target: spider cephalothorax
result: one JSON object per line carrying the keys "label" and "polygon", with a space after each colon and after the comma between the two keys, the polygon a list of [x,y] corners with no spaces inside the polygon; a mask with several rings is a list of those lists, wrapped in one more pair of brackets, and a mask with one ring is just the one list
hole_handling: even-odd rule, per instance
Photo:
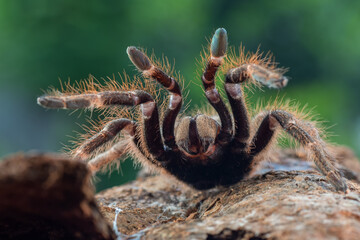
{"label": "spider cephalothorax", "polygon": [[[215,75],[219,67],[223,64],[227,49],[227,34],[225,29],[218,29],[213,36],[210,49],[210,55],[207,59],[205,70],[201,78],[207,99],[218,114],[219,122],[213,117],[201,114],[191,117],[185,117],[176,121],[182,106],[182,94],[180,86],[175,79],[169,76],[141,51],[134,47],[128,47],[127,52],[130,59],[144,77],[153,79],[160,83],[169,93],[169,103],[161,123],[156,102],[148,92],[142,90],[118,88],[99,89],[107,91],[88,91],[84,93],[52,94],[44,96],[38,98],[38,104],[48,108],[63,108],[68,109],[91,108],[120,108],[124,105],[131,106],[141,105],[141,120],[137,122],[120,116],[116,119],[109,121],[101,131],[85,141],[75,151],[75,157],[87,160],[90,170],[96,171],[121,157],[126,153],[131,153],[143,164],[170,174],[197,189],[207,189],[217,186],[228,186],[241,180],[251,171],[254,165],[254,158],[266,150],[274,137],[277,128],[281,128],[289,134],[308,150],[319,169],[337,190],[346,191],[347,187],[345,181],[333,164],[333,157],[328,152],[316,129],[309,123],[295,117],[292,113],[278,109],[260,113],[255,120],[250,119],[243,96],[242,85],[250,81],[259,82],[270,87],[279,88],[284,87],[287,83],[287,78],[282,75],[282,71],[275,68],[273,64],[265,59],[241,56],[237,61],[232,60],[225,74],[224,88],[231,108],[230,112],[218,92],[215,85]],[[92,158],[90,156],[96,149],[116,136],[120,131],[127,132],[126,136],[116,143],[108,150]],[[254,131],[253,121],[259,123]]]}

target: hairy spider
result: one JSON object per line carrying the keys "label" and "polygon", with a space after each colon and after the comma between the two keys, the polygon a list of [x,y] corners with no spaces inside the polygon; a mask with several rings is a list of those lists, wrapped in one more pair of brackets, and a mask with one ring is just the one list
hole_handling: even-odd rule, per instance
{"label": "hairy spider", "polygon": [[[181,109],[183,100],[181,89],[178,83],[174,78],[167,75],[153,60],[148,58],[146,54],[135,47],[127,47],[127,54],[132,62],[146,79],[154,79],[169,91],[168,106],[161,123],[157,105],[153,97],[146,91],[124,86],[120,87],[114,80],[107,87],[99,87],[97,83],[89,82],[86,90],[73,88],[66,93],[55,92],[38,98],[37,103],[44,107],[69,109],[92,108],[123,109],[123,105],[141,107],[140,121],[135,121],[125,118],[121,111],[117,110],[119,115],[107,123],[102,130],[86,140],[74,151],[75,157],[88,161],[89,168],[95,172],[112,162],[129,153],[133,154],[138,161],[149,167],[172,175],[183,182],[197,189],[203,190],[219,186],[227,186],[240,182],[252,169],[257,161],[255,157],[267,150],[270,143],[275,136],[276,129],[281,128],[300,143],[308,152],[321,172],[337,190],[346,191],[347,187],[346,183],[339,171],[333,165],[334,158],[329,153],[323,140],[319,137],[319,133],[311,123],[296,118],[293,113],[284,110],[276,109],[265,111],[257,115],[254,120],[250,120],[243,94],[242,85],[248,82],[258,82],[269,87],[278,88],[284,87],[288,81],[281,70],[276,68],[274,63],[269,60],[269,56],[261,59],[258,55],[248,56],[244,53],[236,60],[231,60],[226,71],[224,88],[231,107],[231,114],[222,99],[215,86],[215,76],[218,69],[224,62],[227,49],[227,34],[225,29],[219,27],[213,36],[210,47],[210,56],[206,57],[206,67],[201,78],[208,101],[216,111],[220,120],[216,117],[199,114],[193,117],[182,117],[177,122],[177,117]],[[118,136],[121,131],[127,133],[108,150],[91,158],[91,154],[102,145]],[[255,131],[253,121],[258,123]]]}

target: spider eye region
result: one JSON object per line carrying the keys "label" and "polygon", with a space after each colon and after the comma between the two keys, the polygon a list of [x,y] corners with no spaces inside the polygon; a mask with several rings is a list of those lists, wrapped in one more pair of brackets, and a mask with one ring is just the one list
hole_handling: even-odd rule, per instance
{"label": "spider eye region", "polygon": [[186,117],[181,119],[176,129],[176,141],[180,148],[187,153],[194,156],[201,155],[205,153],[214,142],[216,137],[219,132],[220,126],[218,122],[212,118],[208,116],[201,114],[194,117]]}

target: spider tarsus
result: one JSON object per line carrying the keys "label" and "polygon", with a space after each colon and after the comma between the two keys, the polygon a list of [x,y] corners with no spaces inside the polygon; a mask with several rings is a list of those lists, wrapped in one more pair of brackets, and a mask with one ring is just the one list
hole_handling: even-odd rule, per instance
{"label": "spider tarsus", "polygon": [[267,86],[270,88],[282,88],[286,86],[288,82],[288,78],[284,76],[280,73],[277,71],[270,69],[268,69],[262,66],[255,64],[249,64],[247,67],[248,71],[252,77],[254,79],[262,84]]}
{"label": "spider tarsus", "polygon": [[218,28],[215,32],[212,39],[211,44],[211,55],[214,57],[223,57],[226,53],[228,42],[227,33],[225,29],[223,28]]}
{"label": "spider tarsus", "polygon": [[278,89],[286,86],[289,80],[286,76],[284,76],[280,73],[278,71],[266,68],[257,64],[244,64],[240,66],[229,70],[226,76],[226,82],[239,83],[244,82],[251,78],[260,83],[270,88],[274,88]]}
{"label": "spider tarsus", "polygon": [[135,66],[141,71],[145,71],[150,70],[153,65],[152,64],[150,60],[144,53],[133,46],[129,46],[127,49],[127,53],[130,59]]}
{"label": "spider tarsus", "polygon": [[37,103],[42,106],[46,108],[63,109],[72,109],[87,108],[97,104],[96,99],[97,99],[97,95],[91,94],[82,94],[84,95],[64,96],[42,96],[37,99]]}
{"label": "spider tarsus", "polygon": [[46,96],[42,96],[37,98],[37,104],[44,107],[49,108],[64,108],[65,105],[63,100],[54,98],[50,98]]}

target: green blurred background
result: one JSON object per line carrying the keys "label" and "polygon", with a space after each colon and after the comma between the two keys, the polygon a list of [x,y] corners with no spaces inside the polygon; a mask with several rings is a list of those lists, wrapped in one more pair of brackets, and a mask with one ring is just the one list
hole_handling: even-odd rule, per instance
{"label": "green blurred background", "polygon": [[[74,135],[73,131],[82,131],[76,123],[83,123],[85,117],[78,114],[69,115],[66,111],[47,111],[36,104],[36,97],[42,94],[42,89],[46,89],[51,85],[59,88],[59,78],[77,80],[88,77],[89,72],[98,78],[125,70],[131,75],[136,73],[128,60],[125,50],[128,45],[141,46],[153,51],[160,57],[163,53],[172,61],[176,58],[176,67],[189,83],[191,106],[205,104],[205,98],[196,75],[196,61],[203,46],[219,26],[228,30],[230,45],[238,46],[242,42],[248,50],[255,51],[260,43],[263,51],[271,50],[280,64],[291,69],[287,74],[292,79],[283,91],[269,90],[255,94],[251,100],[281,94],[313,107],[330,128],[333,135],[330,141],[350,146],[360,153],[360,94],[360,1],[305,0],[299,1],[277,0],[249,1],[216,1],[204,0],[162,1],[158,0],[146,1],[84,1],[62,0],[56,1],[36,0],[20,1],[0,0],[0,157],[18,151],[38,150],[45,151],[58,151],[70,140],[69,135]],[[136,173],[133,169],[132,162],[128,160],[122,164],[122,173],[100,176],[102,180],[97,183],[98,190],[114,185],[118,185],[135,177]]]}

